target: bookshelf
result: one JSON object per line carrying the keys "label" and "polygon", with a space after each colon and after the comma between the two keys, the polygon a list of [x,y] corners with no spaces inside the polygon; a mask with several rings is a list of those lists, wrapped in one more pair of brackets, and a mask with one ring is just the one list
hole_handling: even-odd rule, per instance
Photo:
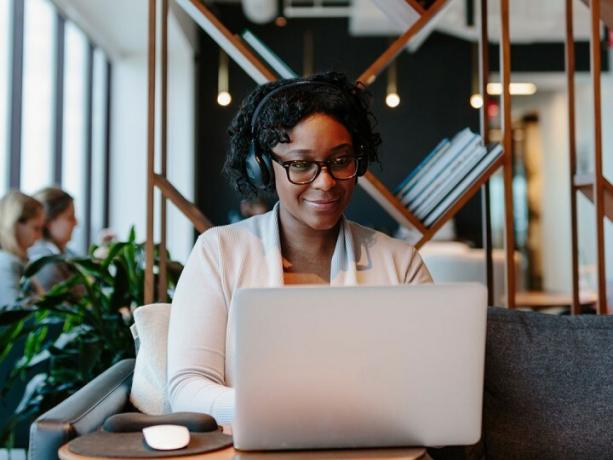
{"label": "bookshelf", "polygon": [[608,306],[606,289],[604,223],[605,217],[613,221],[613,185],[603,176],[602,148],[601,83],[601,19],[609,26],[613,25],[613,0],[588,1],[582,0],[590,10],[591,21],[590,62],[593,96],[594,130],[594,171],[590,175],[577,175],[576,142],[576,119],[574,82],[575,64],[573,22],[573,0],[566,0],[566,70],[568,99],[569,153],[569,175],[571,214],[572,303],[571,312],[578,315],[581,311],[581,304],[579,296],[579,259],[577,193],[582,193],[595,204],[595,239],[596,245],[597,287],[596,311],[600,314],[607,314],[611,311]]}
{"label": "bookshelf", "polygon": [[[369,171],[358,182],[391,216],[401,224],[416,228],[422,235],[416,246],[420,247],[431,238],[442,225],[450,219],[483,187],[487,187],[487,183],[492,174],[500,168],[504,169],[505,189],[505,226],[507,306],[513,308],[515,304],[515,280],[513,226],[511,151],[511,120],[509,86],[510,78],[509,0],[500,0],[502,29],[500,58],[503,89],[502,102],[503,154],[488,167],[480,173],[461,195],[430,226],[426,226],[398,200],[388,188]],[[149,82],[148,179],[147,204],[148,226],[147,239],[149,247],[153,248],[153,191],[156,186],[163,192],[164,200],[169,197],[197,227],[210,225],[205,217],[195,212],[193,207],[188,206],[163,173],[159,174],[154,173],[155,85],[155,58],[157,51],[155,13],[158,0],[149,0]],[[197,0],[176,0],[185,12],[239,65],[259,84],[276,78],[264,63],[245,45],[240,36],[232,34],[211,12],[204,4]],[[420,2],[416,0],[387,0],[377,4],[411,9],[409,17],[415,18],[405,31],[356,79],[368,85],[403,51],[411,39],[438,15],[451,0],[435,0],[431,2]],[[489,58],[487,54],[487,0],[482,0],[482,30],[480,44],[481,87],[485,100]],[[165,62],[167,43],[162,33],[161,53],[162,57],[162,92],[164,93],[167,69]],[[145,303],[153,302],[152,273],[145,284]],[[491,246],[486,244],[489,292],[492,293],[491,276]],[[162,32],[166,30],[168,0],[162,0]],[[487,143],[487,121],[482,108],[482,137]],[[165,130],[166,110],[163,104],[161,127]],[[487,208],[484,218],[487,223],[489,214]],[[165,154],[161,167],[165,171]],[[488,225],[484,225],[485,233],[489,234]],[[152,267],[147,259],[147,268]],[[165,226],[165,220],[160,225]]]}
{"label": "bookshelf", "polygon": [[[594,202],[594,188],[595,182],[593,177],[589,175],[575,175],[574,182],[574,186],[575,190],[580,192],[592,202]],[[602,183],[604,199],[604,216],[613,222],[613,186],[604,176],[602,179]]]}

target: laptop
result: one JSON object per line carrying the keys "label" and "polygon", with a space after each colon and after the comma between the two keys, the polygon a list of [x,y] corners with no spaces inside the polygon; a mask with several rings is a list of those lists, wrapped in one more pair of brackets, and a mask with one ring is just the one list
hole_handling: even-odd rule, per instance
{"label": "laptop", "polygon": [[235,357],[232,370],[236,397],[235,416],[232,428],[235,448],[242,450],[268,450],[470,445],[480,440],[483,388],[487,305],[486,289],[479,283],[460,283],[383,287],[298,287],[243,289],[236,291],[230,313],[228,346]]}

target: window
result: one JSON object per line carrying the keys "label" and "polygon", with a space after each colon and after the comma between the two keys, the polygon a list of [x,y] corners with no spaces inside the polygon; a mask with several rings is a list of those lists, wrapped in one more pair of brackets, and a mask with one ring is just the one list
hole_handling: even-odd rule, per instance
{"label": "window", "polygon": [[26,193],[32,193],[52,183],[52,155],[53,127],[52,123],[53,95],[54,51],[52,38],[55,34],[55,10],[48,0],[26,0],[25,5],[24,29],[23,92],[22,132],[21,139],[21,189]]}
{"label": "window", "polygon": [[0,0],[0,197],[12,186],[30,194],[50,185],[59,185],[74,197],[78,224],[70,246],[80,253],[85,253],[88,244],[106,223],[108,200],[108,137],[109,77],[111,65],[106,54],[93,43],[76,24],[66,19],[51,0]]}
{"label": "window", "polygon": [[62,187],[74,197],[76,213],[79,224],[75,230],[71,244],[77,252],[85,252],[87,238],[84,232],[84,227],[87,207],[86,198],[86,134],[88,117],[86,113],[86,70],[88,47],[88,42],[86,37],[77,26],[70,22],[66,22],[65,38],[64,97],[62,167]]}
{"label": "window", "polygon": [[0,195],[2,195],[7,191],[8,185],[8,160],[9,156],[8,143],[8,119],[9,83],[10,62],[9,61],[11,41],[11,13],[12,5],[10,0],[0,1]]}
{"label": "window", "polygon": [[91,241],[95,241],[97,237],[97,232],[105,226],[104,217],[105,207],[106,183],[105,178],[107,173],[106,168],[106,160],[107,144],[106,140],[107,126],[107,104],[108,82],[107,60],[103,51],[98,48],[94,51],[93,74],[92,128],[92,163],[91,186]]}

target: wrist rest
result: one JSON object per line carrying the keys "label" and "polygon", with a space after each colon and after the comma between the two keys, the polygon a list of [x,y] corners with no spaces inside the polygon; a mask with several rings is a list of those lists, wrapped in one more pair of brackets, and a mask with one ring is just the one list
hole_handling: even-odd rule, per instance
{"label": "wrist rest", "polygon": [[149,415],[136,412],[116,414],[106,419],[102,427],[104,431],[116,433],[131,432],[141,432],[143,428],[155,425],[167,424],[184,426],[191,432],[210,432],[218,430],[218,426],[214,418],[207,414],[187,412],[180,412],[162,415]]}

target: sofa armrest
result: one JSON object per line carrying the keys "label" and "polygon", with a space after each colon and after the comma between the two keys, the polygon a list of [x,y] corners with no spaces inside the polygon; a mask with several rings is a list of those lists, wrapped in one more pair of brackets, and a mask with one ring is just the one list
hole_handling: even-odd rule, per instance
{"label": "sofa armrest", "polygon": [[30,431],[28,458],[32,460],[56,460],[59,447],[73,438],[94,431],[99,428],[108,417],[123,410],[129,398],[135,359],[125,359],[115,364],[68,398],[36,419],[31,426]]}

